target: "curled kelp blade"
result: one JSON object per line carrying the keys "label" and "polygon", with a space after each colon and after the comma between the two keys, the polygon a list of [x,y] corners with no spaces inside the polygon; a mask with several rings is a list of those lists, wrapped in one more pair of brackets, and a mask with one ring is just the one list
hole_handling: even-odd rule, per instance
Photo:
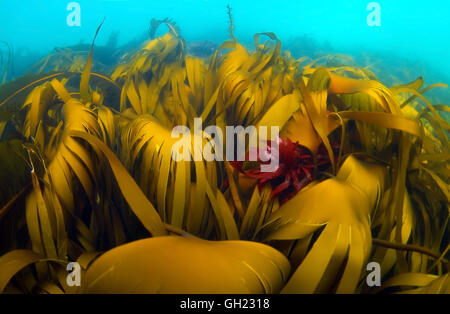
{"label": "curled kelp blade", "polygon": [[[117,66],[111,77],[115,81],[123,83],[121,98],[121,111],[127,107],[127,100],[138,114],[146,113],[153,114],[157,108],[160,96],[164,95],[164,91],[169,88],[171,83],[171,77],[176,74],[181,67],[181,62],[183,55],[183,41],[169,32],[163,36],[150,41],[146,44],[134,54],[125,58],[126,62]],[[145,80],[144,77],[150,77],[150,80]]]}
{"label": "curled kelp blade", "polygon": [[16,250],[8,253],[0,257],[0,264],[2,271],[0,274],[0,293],[3,291],[11,279],[22,269],[26,267],[31,264],[36,263],[41,259],[38,255],[30,251],[24,250]]}
{"label": "curled kelp blade", "polygon": [[[401,241],[396,241],[397,228],[400,228],[395,224],[390,222],[392,211],[391,207],[392,205],[391,199],[392,193],[391,189],[387,189],[384,193],[379,206],[376,212],[373,216],[372,224],[371,226],[372,230],[383,230],[382,226],[386,224],[392,224],[392,227],[388,229],[390,231],[388,235],[384,235],[383,232],[374,232],[374,237],[385,238],[390,241],[396,243],[407,244],[409,240],[414,227],[416,216],[413,210],[409,193],[405,190],[402,209],[402,223],[400,227],[401,231]],[[391,249],[387,249],[383,247],[376,247],[372,255],[371,260],[380,262],[381,268],[381,276],[387,275],[392,268],[397,266],[398,259],[397,252]],[[422,257],[426,260],[425,256]]]}
{"label": "curled kelp blade", "polygon": [[124,197],[131,209],[142,223],[152,235],[157,236],[165,235],[166,231],[162,222],[151,202],[147,199],[133,179],[119,160],[115,155],[103,142],[93,135],[78,131],[73,131],[68,134],[74,141],[74,138],[80,138],[88,142],[98,155],[103,155],[106,159],[110,166],[114,176]]}
{"label": "curled kelp blade", "polygon": [[[379,166],[360,161],[355,156],[349,156],[336,177],[319,183],[315,182],[296,195],[293,199],[282,206],[278,210],[273,213],[265,228],[266,236],[266,240],[281,239],[289,239],[302,238],[306,229],[294,227],[298,223],[301,227],[304,223],[308,225],[315,225],[314,230],[332,220],[342,223],[351,222],[355,219],[362,221],[368,221],[370,212],[373,208],[384,190],[384,182],[386,173],[382,166]],[[367,204],[359,209],[352,206],[347,207],[343,205],[344,210],[335,210],[336,204],[356,205],[356,203]],[[321,202],[315,202],[317,196],[320,196]],[[295,206],[301,203],[301,207]],[[335,190],[330,188],[335,186]]]}
{"label": "curled kelp blade", "polygon": [[271,216],[271,214],[279,208],[279,203],[277,199],[272,198],[271,193],[272,189],[269,185],[265,185],[261,191],[258,186],[255,186],[249,200],[242,223],[240,227],[240,233],[241,239],[249,239],[254,240],[260,230]]}
{"label": "curled kelp blade", "polygon": [[[147,196],[155,205],[161,218],[166,222],[178,227],[183,228],[189,232],[197,235],[204,234],[204,225],[208,223],[208,217],[214,207],[209,206],[208,201],[211,202],[211,197],[216,195],[217,177],[217,162],[204,160],[202,150],[213,142],[208,139],[208,135],[200,131],[200,135],[193,132],[185,133],[180,131],[172,134],[172,129],[164,126],[155,117],[148,115],[141,115],[129,124],[122,132],[122,153],[127,165],[134,175]],[[208,195],[207,187],[212,187],[213,192]]]}
{"label": "curled kelp blade", "polygon": [[384,189],[385,171],[382,166],[367,164],[350,155],[344,163],[336,178],[329,179],[312,185],[306,188],[272,214],[263,231],[266,240],[289,240],[306,239],[315,232],[322,229],[320,234],[281,292],[288,293],[311,293],[325,291],[329,291],[334,288],[337,293],[352,293],[356,289],[362,269],[364,263],[367,259],[371,249],[370,214]]}
{"label": "curled kelp blade", "polygon": [[[30,250],[18,249],[11,251],[0,257],[0,268],[3,270],[0,274],[0,293],[18,293],[25,292],[39,294],[68,294],[77,293],[78,287],[74,286],[69,286],[67,281],[69,260],[65,259],[46,258]],[[76,260],[80,267],[73,266],[72,271],[79,271],[80,277],[84,278],[87,269],[92,262],[97,258],[100,253],[96,252],[90,253],[82,253]],[[26,286],[25,291],[17,290],[12,281],[20,282]],[[47,271],[44,276],[39,276],[39,271],[43,269]]]}
{"label": "curled kelp blade", "polygon": [[281,253],[270,247],[259,243],[240,241],[231,241],[213,242],[191,237],[157,237],[134,242],[118,247],[103,254],[89,267],[82,289],[84,293],[229,293],[275,293],[280,291],[289,273],[290,267],[288,261]]}
{"label": "curled kelp blade", "polygon": [[[315,130],[313,125],[307,114],[303,111],[300,111],[293,113],[290,119],[282,130],[281,136],[286,137],[299,144],[306,147],[311,151],[315,153],[322,142],[322,140]],[[328,135],[339,126],[339,120],[333,116],[329,115],[323,117],[324,134]]]}
{"label": "curled kelp blade", "polygon": [[[68,136],[68,132],[76,130],[99,135],[99,127],[96,115],[91,109],[72,97],[61,82],[55,79],[50,82],[46,83],[33,91],[29,110],[25,119],[24,135],[32,139],[34,145],[28,148],[29,153],[35,160],[34,164],[29,165],[32,170],[32,192],[26,197],[26,220],[32,246],[35,252],[47,257],[53,258],[66,256],[67,244],[66,230],[70,215],[76,218],[80,213],[79,205],[86,199],[91,202],[94,198],[95,174],[93,156],[89,150]],[[77,197],[76,193],[80,188],[84,193]],[[36,166],[44,171],[35,171]]]}
{"label": "curled kelp blade", "polygon": [[[9,285],[12,279],[20,272],[22,277],[26,283],[25,286],[31,290],[28,292],[51,294],[62,294],[70,290],[66,283],[67,274],[66,267],[68,263],[66,260],[62,259],[46,258],[32,251],[19,249],[11,251],[0,257],[0,269],[3,269],[0,273],[0,293],[7,292],[15,293],[19,292]],[[31,271],[23,272],[30,266],[35,266],[37,273],[37,278]],[[39,271],[45,269],[47,270],[46,276],[39,276]],[[51,268],[52,272],[49,272],[50,266]]]}
{"label": "curled kelp blade", "polygon": [[[218,57],[213,57],[209,70],[212,79],[220,88],[216,106],[216,115],[225,112],[224,118],[229,125],[237,124],[242,125],[255,124],[265,114],[269,107],[285,95],[291,93],[294,87],[294,75],[298,70],[280,57],[280,42],[273,33],[265,33],[255,35],[256,51],[248,52],[243,46],[235,42],[227,42],[218,49],[227,48],[231,50]],[[259,38],[264,35],[275,42],[275,44],[259,44]]]}

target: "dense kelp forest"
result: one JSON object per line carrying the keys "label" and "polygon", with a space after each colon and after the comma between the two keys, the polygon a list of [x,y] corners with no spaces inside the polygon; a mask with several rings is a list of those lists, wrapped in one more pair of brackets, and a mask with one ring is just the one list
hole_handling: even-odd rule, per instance
{"label": "dense kelp forest", "polygon": [[[32,73],[0,86],[0,292],[12,293],[449,293],[449,177],[448,104],[431,103],[425,93],[434,88],[446,88],[444,84],[424,85],[423,78],[388,87],[382,84],[371,69],[346,64],[343,55],[337,65],[335,56],[293,58],[273,33],[255,34],[253,48],[244,48],[233,35],[234,28],[230,9],[230,39],[212,50],[210,44],[201,56],[194,55],[171,20],[154,20],[149,31],[152,38],[136,47],[115,51],[114,38],[98,63],[94,62],[95,46],[58,49],[32,67]],[[178,139],[172,137],[172,129],[178,125],[193,128],[194,118],[202,118],[203,126],[279,126],[279,168],[266,174],[257,170],[264,161],[176,161],[178,152],[171,149]],[[189,156],[205,147],[216,147],[212,135],[203,130],[189,137]],[[81,287],[69,287],[66,281],[68,262],[78,261],[82,268]],[[367,263],[376,262],[381,266],[381,287],[367,287]],[[155,38],[155,29],[164,24],[169,30],[163,35]]]}

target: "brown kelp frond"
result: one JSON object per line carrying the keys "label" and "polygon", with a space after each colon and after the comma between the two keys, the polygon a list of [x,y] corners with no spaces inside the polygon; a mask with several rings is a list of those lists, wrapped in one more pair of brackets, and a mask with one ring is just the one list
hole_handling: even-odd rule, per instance
{"label": "brown kelp frond", "polygon": [[[240,241],[216,241],[212,242],[200,239],[181,237],[159,237],[130,243],[112,250],[102,255],[89,267],[86,277],[87,282],[84,288],[84,292],[89,293],[225,293],[232,290],[238,293],[276,293],[280,291],[289,273],[290,267],[286,258],[276,250],[266,245],[260,243]],[[111,272],[111,267],[115,267],[117,271]]]}
{"label": "brown kelp frond", "polygon": [[159,99],[169,87],[171,77],[176,73],[180,66],[184,51],[182,40],[167,32],[163,37],[152,40],[145,44],[145,46],[133,55],[128,57],[126,62],[116,67],[111,77],[113,80],[122,82],[123,85],[121,99],[121,111],[127,107],[127,99],[137,114],[148,113],[153,114],[157,109],[159,103]]}
{"label": "brown kelp frond", "polygon": [[[67,243],[63,243],[60,252],[56,252],[57,244],[53,247],[44,248],[42,244],[53,242],[49,239],[42,239],[40,235],[47,235],[56,240],[66,241],[65,233],[65,219],[71,216],[79,216],[84,202],[89,201],[93,202],[95,198],[94,190],[95,164],[91,151],[69,136],[70,132],[76,131],[87,132],[99,136],[100,130],[97,119],[93,111],[71,96],[60,82],[56,79],[49,83],[44,85],[34,91],[29,112],[26,119],[24,135],[35,139],[35,149],[34,153],[41,163],[40,167],[44,169],[43,175],[39,177],[37,171],[32,172],[33,191],[27,199],[27,223],[35,252],[53,258],[66,256]],[[74,191],[81,190],[86,199],[74,196]],[[45,230],[36,230],[31,237],[31,226],[35,227],[40,226]],[[51,229],[52,221],[56,221],[60,225],[55,229]],[[54,234],[63,232],[60,236]],[[46,219],[46,224],[41,220]],[[46,117],[42,116],[46,112]],[[42,212],[47,214],[42,216]]]}
{"label": "brown kelp frond", "polygon": [[66,72],[80,73],[87,70],[91,71],[93,60],[93,48],[95,40],[104,21],[103,20],[97,29],[90,49],[83,50],[68,48],[55,48],[55,51],[47,56],[42,60],[30,67],[29,72],[35,73],[52,72],[50,71],[61,72]]}
{"label": "brown kelp frond", "polygon": [[229,31],[229,36],[230,40],[237,41],[237,40],[234,35],[234,32],[235,26],[233,21],[232,10],[231,6],[228,3],[227,8],[227,12],[229,24],[228,33]]}
{"label": "brown kelp frond", "polygon": [[[227,124],[248,125],[255,124],[271,106],[284,95],[292,92],[293,88],[296,69],[283,62],[280,55],[281,43],[273,33],[255,34],[254,40],[256,48],[254,52],[250,53],[240,44],[232,42],[224,44],[221,49],[232,49],[221,56],[213,57],[210,67],[213,80],[220,89],[217,100],[216,115],[224,118]],[[276,44],[267,41],[263,44],[259,44],[259,37],[266,36]]]}
{"label": "brown kelp frond", "polygon": [[353,293],[359,281],[359,272],[370,254],[371,246],[370,216],[384,190],[386,172],[383,167],[362,162],[350,156],[343,165],[336,178],[329,179],[315,184],[301,192],[272,214],[262,231],[265,235],[265,240],[301,240],[296,244],[304,249],[308,248],[301,241],[310,241],[310,236],[317,231],[321,232],[311,249],[307,253],[303,253],[304,257],[299,267],[293,274],[283,291],[287,293],[310,293],[328,291],[334,287],[337,293]]}
{"label": "brown kelp frond", "polygon": [[[24,292],[35,293],[51,293],[53,294],[64,293],[60,286],[66,286],[65,281],[66,276],[64,274],[66,268],[67,262],[56,259],[47,259],[29,250],[14,250],[0,257],[0,267],[2,268],[2,272],[0,276],[0,294],[6,289],[8,293],[7,283],[12,279],[14,275],[32,265],[33,265],[37,268],[52,267],[54,282],[42,280],[39,284],[36,280],[39,280],[29,273],[25,273],[22,275],[28,279],[28,286]],[[17,293],[17,290],[11,290],[11,293]]]}
{"label": "brown kelp frond", "polygon": [[89,82],[92,70],[93,58],[93,54],[95,41],[102,26],[104,22],[104,20],[103,20],[98,27],[95,33],[91,46],[87,60],[87,62],[82,73],[80,83],[80,92],[81,100],[86,103],[92,101],[91,97],[90,99]]}
{"label": "brown kelp frond", "polygon": [[[155,118],[151,116],[141,115],[123,130],[121,146],[123,159],[148,197],[155,204],[162,219],[166,222],[176,227],[182,228],[195,235],[204,235],[209,232],[207,226],[211,223],[215,223],[215,219],[210,220],[215,216],[219,224],[223,223],[222,212],[225,208],[223,203],[215,207],[216,198],[217,174],[217,166],[214,161],[203,161],[202,148],[208,145],[214,145],[211,138],[202,132],[194,134],[181,129],[174,134],[171,129],[164,126]],[[177,137],[181,135],[181,140]],[[226,234],[221,234],[226,238]]]}
{"label": "brown kelp frond", "polygon": [[58,48],[53,52],[48,55],[31,66],[28,71],[31,73],[46,73],[54,71],[57,72],[82,72],[86,63],[87,56],[89,52],[88,50],[84,51],[75,51],[69,48]]}
{"label": "brown kelp frond", "polygon": [[4,41],[0,41],[0,43],[6,47],[7,49],[7,56],[5,57],[3,53],[4,52],[0,50],[0,85],[5,84],[8,80],[9,76],[13,75],[12,74],[11,68],[13,63],[13,50],[10,44]]}
{"label": "brown kelp frond", "polygon": [[34,79],[29,83],[28,83],[24,86],[16,90],[12,93],[5,97],[0,104],[0,108],[6,104],[13,99],[13,98],[22,93],[28,89],[38,84],[56,77],[63,75],[63,73],[52,73],[36,80]]}
{"label": "brown kelp frond", "polygon": [[180,29],[176,24],[174,21],[169,18],[165,18],[160,20],[159,19],[155,19],[153,18],[150,23],[149,32],[150,38],[154,40],[155,36],[157,30],[161,24],[165,24],[169,29],[169,30],[174,36],[178,36],[180,33]]}
{"label": "brown kelp frond", "polygon": [[[255,49],[250,50],[239,44],[232,33],[208,60],[188,55],[179,31],[170,20],[153,21],[152,38],[160,24],[166,24],[170,29],[165,35],[148,41],[138,49],[124,54],[108,75],[94,73],[94,40],[82,68],[71,51],[59,51],[62,56],[50,58],[43,69],[54,69],[52,58],[63,72],[53,73],[23,84],[5,96],[0,104],[0,135],[12,141],[0,143],[0,158],[4,167],[0,184],[0,253],[0,291],[48,293],[119,292],[265,293],[446,292],[448,284],[449,169],[448,106],[433,104],[424,93],[443,84],[424,85],[424,79],[390,87],[383,85],[368,68],[358,68],[350,57],[338,55],[311,60],[307,58],[293,59],[289,53],[282,53],[280,40],[272,33],[255,34]],[[229,144],[225,134],[219,135],[212,128],[200,129],[196,118],[201,118],[204,126],[241,126],[269,127],[269,134],[258,133],[259,139],[268,141],[268,155],[274,152],[273,144],[279,143],[279,169],[265,174],[257,170],[263,160],[222,161]],[[80,290],[67,287],[65,267],[69,261],[79,261],[87,281]],[[362,279],[369,260],[381,264],[382,288],[370,290]],[[275,137],[270,127],[279,127],[279,136]],[[251,145],[245,144],[246,156],[250,155]]]}
{"label": "brown kelp frond", "polygon": [[0,254],[3,254],[12,249],[16,248],[18,237],[19,239],[20,220],[23,216],[23,201],[30,189],[30,174],[26,158],[26,153],[23,147],[23,141],[19,140],[11,140],[9,141],[0,142],[0,248]]}
{"label": "brown kelp frond", "polygon": [[411,294],[450,294],[450,281],[448,272],[446,275],[439,276],[421,273],[405,273],[394,277],[390,279],[382,285],[378,291],[386,290],[390,290],[394,293]]}
{"label": "brown kelp frond", "polygon": [[135,182],[115,155],[105,144],[96,137],[85,132],[74,130],[70,132],[70,137],[83,139],[88,142],[95,151],[104,155],[110,167],[122,193],[129,206],[150,233],[154,236],[161,236],[167,233],[165,228],[161,220],[153,206],[144,195]]}

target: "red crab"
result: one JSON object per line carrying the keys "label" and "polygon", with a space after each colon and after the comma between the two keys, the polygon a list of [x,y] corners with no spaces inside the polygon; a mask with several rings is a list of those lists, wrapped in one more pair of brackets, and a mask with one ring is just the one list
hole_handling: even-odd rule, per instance
{"label": "red crab", "polygon": [[[270,183],[273,189],[272,193],[272,197],[279,197],[280,203],[284,203],[290,199],[313,180],[314,164],[314,160],[313,155],[308,148],[293,142],[288,138],[284,139],[278,137],[279,165],[278,169],[272,172],[261,172],[260,164],[269,164],[270,162],[262,162],[258,153],[258,162],[244,161],[234,161],[230,162],[232,166],[242,173],[258,180],[258,185],[260,189],[267,183]],[[316,155],[318,170],[323,170],[329,167],[331,163],[323,142],[320,146]],[[275,146],[271,141],[267,147],[266,154],[273,156]],[[337,153],[339,145],[332,143],[333,150]],[[249,155],[248,153],[245,160],[248,160]]]}

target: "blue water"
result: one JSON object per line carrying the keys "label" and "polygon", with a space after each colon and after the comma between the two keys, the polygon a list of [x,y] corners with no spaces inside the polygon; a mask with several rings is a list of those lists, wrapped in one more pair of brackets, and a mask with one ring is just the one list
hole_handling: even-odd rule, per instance
{"label": "blue water", "polygon": [[68,0],[32,0],[12,1],[0,0],[0,40],[12,44],[15,50],[48,53],[55,47],[74,45],[80,42],[89,43],[99,23],[106,16],[105,23],[98,38],[98,45],[105,44],[112,31],[120,31],[119,44],[146,35],[150,19],[168,17],[174,20],[180,27],[184,38],[189,41],[204,39],[220,42],[228,38],[228,20],[226,5],[230,4],[233,10],[236,37],[242,42],[251,44],[253,33],[272,31],[285,43],[296,36],[306,35],[320,43],[327,42],[333,47],[333,51],[354,54],[365,52],[374,52],[382,54],[387,59],[392,55],[415,62],[420,61],[434,71],[432,80],[448,81],[446,73],[450,73],[450,60],[449,56],[450,40],[450,1],[444,0],[379,0],[381,11],[381,27],[370,27],[367,23],[367,17],[370,13],[366,8],[370,0],[277,0],[246,1],[242,0],[169,0],[163,1],[147,0],[79,0],[81,11],[81,26],[69,27],[65,21],[70,12],[66,10]]}

